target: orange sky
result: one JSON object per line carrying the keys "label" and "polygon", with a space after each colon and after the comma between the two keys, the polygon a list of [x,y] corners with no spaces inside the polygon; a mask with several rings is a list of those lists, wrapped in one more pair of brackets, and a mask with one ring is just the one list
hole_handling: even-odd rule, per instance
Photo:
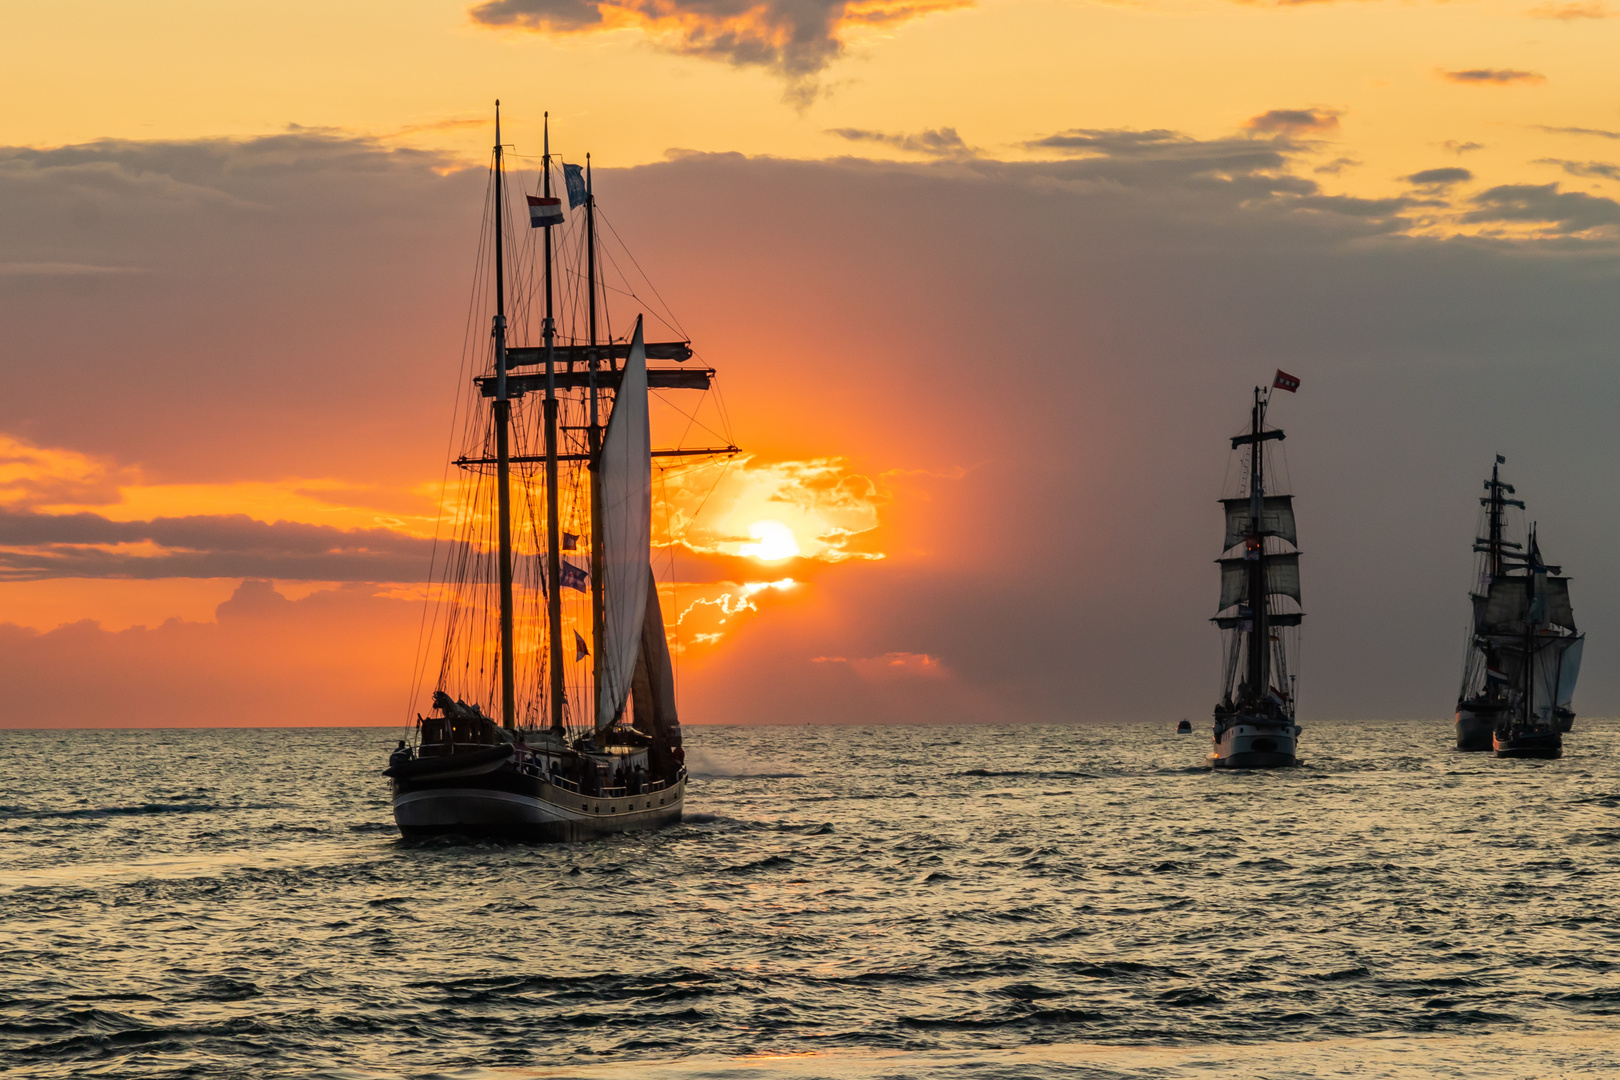
{"label": "orange sky", "polygon": [[[1606,520],[1592,517],[1548,435],[1612,399],[1606,368],[1620,211],[1620,6],[1595,2],[1329,3],[773,0],[758,5],[409,0],[222,5],[190,0],[10,4],[0,58],[0,196],[0,633],[27,709],[4,723],[396,723],[417,707],[406,701],[467,320],[493,97],[503,98],[516,179],[530,184],[544,109],[563,157],[594,153],[603,209],[722,379],[724,415],[745,456],[659,487],[688,720],[1074,719],[1202,710],[1215,660],[1205,624],[1205,498],[1216,497],[1222,443],[1249,381],[1287,364],[1309,369],[1296,409],[1315,426],[1319,489],[1362,491],[1383,508],[1448,506],[1466,534],[1476,460],[1502,447],[1543,483],[1597,602]],[[1370,556],[1385,533],[1332,500],[1319,545],[1322,637],[1399,667],[1367,704],[1346,674],[1317,676],[1332,709],[1445,710],[1462,541],[1437,527],[1396,572]],[[1407,615],[1372,603],[1387,573],[1429,598],[1407,648],[1381,638]],[[1532,415],[1505,417],[1493,387],[1507,386]],[[1620,707],[1620,690],[1588,672],[1589,694]],[[688,418],[666,410],[659,431],[677,438]],[[1580,458],[1595,471],[1613,452],[1595,443]],[[616,298],[618,326],[638,305]]]}

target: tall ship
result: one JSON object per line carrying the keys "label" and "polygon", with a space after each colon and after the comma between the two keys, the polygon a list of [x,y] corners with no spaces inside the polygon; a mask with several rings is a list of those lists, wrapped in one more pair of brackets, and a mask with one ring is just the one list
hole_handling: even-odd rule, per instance
{"label": "tall ship", "polygon": [[1271,388],[1255,387],[1248,432],[1231,438],[1242,465],[1237,496],[1222,499],[1226,532],[1219,561],[1222,591],[1215,621],[1223,637],[1223,695],[1214,712],[1212,767],[1244,769],[1297,766],[1297,742],[1301,729],[1295,718],[1295,671],[1301,621],[1299,559],[1292,495],[1284,493],[1267,445],[1284,439],[1283,430],[1266,427],[1266,413],[1274,389],[1297,390],[1300,380],[1279,371]]}
{"label": "tall ship", "polygon": [[1573,617],[1568,584],[1561,567],[1547,565],[1541,554],[1535,525],[1531,525],[1523,542],[1507,539],[1507,508],[1525,509],[1513,486],[1499,477],[1505,458],[1498,454],[1482,498],[1484,535],[1475,540],[1479,586],[1471,595],[1473,615],[1455,719],[1456,743],[1460,750],[1490,750],[1500,757],[1561,757],[1563,734],[1571,730],[1575,716],[1571,706],[1585,641]]}
{"label": "tall ship", "polygon": [[[568,205],[554,191],[548,120],[538,191],[526,196],[529,229],[512,221],[497,102],[496,131],[474,300],[490,317],[488,338],[471,333],[462,373],[471,377],[458,406],[462,446],[440,510],[452,536],[437,541],[414,698],[432,706],[388,761],[395,821],[407,838],[443,833],[563,841],[663,826],[680,820],[687,780],[672,663],[651,553],[653,459],[662,455],[733,454],[736,446],[660,451],[651,448],[650,390],[708,390],[714,370],[690,364],[690,341],[646,342],[639,314],[630,333],[611,334],[598,255],[598,216],[589,166],[562,165]],[[518,343],[533,328],[539,341]]]}

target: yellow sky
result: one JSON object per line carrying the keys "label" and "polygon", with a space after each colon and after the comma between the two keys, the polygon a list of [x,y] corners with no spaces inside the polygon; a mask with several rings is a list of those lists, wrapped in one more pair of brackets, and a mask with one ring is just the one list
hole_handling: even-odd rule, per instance
{"label": "yellow sky", "polygon": [[[1620,156],[1620,144],[1599,137],[1545,132],[1544,127],[1620,130],[1613,57],[1620,54],[1620,5],[1503,0],[1443,3],[1370,0],[1273,6],[1205,0],[1105,4],[1065,0],[1000,0],[844,32],[846,48],[818,77],[823,92],[802,109],[784,101],[785,80],[765,70],[663,50],[638,28],[558,37],[475,25],[459,0],[304,0],[223,4],[208,0],[10,0],[0,50],[0,141],[53,146],[102,137],[162,138],[265,133],[296,123],[388,135],[481,157],[489,134],[481,122],[497,94],[509,105],[509,138],[522,151],[536,151],[539,112],[553,110],[560,150],[615,165],[651,161],[672,147],[805,157],[902,153],[828,134],[837,127],[903,133],[948,126],[991,156],[1019,156],[1022,141],[1067,128],[1171,128],[1206,138],[1237,132],[1247,119],[1273,109],[1318,109],[1340,115],[1320,158],[1360,162],[1321,181],[1328,190],[1374,195],[1398,192],[1402,174],[1462,162],[1484,183],[1562,181],[1567,188],[1602,191],[1609,180],[1572,177],[1540,159],[1598,160]],[[1444,71],[1523,71],[1542,77],[1501,83],[1447,81]],[[1482,145],[1459,155],[1445,143]]]}

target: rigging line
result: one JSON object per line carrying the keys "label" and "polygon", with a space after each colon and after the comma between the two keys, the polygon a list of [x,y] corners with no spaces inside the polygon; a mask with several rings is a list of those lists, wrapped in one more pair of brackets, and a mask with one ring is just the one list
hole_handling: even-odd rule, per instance
{"label": "rigging line", "polygon": [[685,535],[689,532],[709,500],[721,482],[734,459],[728,458],[718,477],[700,502],[697,508],[687,522],[678,539],[684,540]]}
{"label": "rigging line", "polygon": [[734,445],[728,433],[723,433],[707,426],[696,418],[695,412],[689,413],[675,404],[662,394],[655,392],[656,399],[675,411],[686,417],[690,422],[687,430],[689,431],[691,424],[695,424],[711,435],[718,439],[723,439],[727,445]]}
{"label": "rigging line", "polygon": [[[419,621],[417,641],[414,648],[416,659],[406,712],[408,722],[421,690],[421,678],[425,673],[426,657],[423,646],[428,630],[428,611],[434,607],[431,602],[433,570],[438,554],[440,532],[443,521],[444,504],[450,469],[449,456],[453,450],[458,420],[460,395],[452,409],[447,442],[447,459],[441,478],[440,495],[433,540],[430,550],[428,577],[428,589]],[[457,372],[457,383],[464,386],[471,349],[470,345],[476,311],[475,300],[478,291],[475,284],[465,322],[462,355]],[[483,261],[484,242],[489,224],[488,195],[494,179],[491,175],[486,178],[485,213],[475,254],[475,283],[480,276],[479,270]],[[436,612],[432,625],[437,626]]]}
{"label": "rigging line", "polygon": [[670,321],[666,323],[688,340],[689,336],[679,322],[668,303],[664,300],[652,279],[640,266],[633,253],[619,235],[606,215],[598,207],[598,216],[608,227],[609,231],[646,282],[664,308]]}

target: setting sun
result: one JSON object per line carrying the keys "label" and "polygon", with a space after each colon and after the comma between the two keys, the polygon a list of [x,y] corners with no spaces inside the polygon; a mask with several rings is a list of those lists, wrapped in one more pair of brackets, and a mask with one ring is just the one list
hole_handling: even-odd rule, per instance
{"label": "setting sun", "polygon": [[801,550],[793,531],[786,525],[778,521],[760,521],[749,526],[749,535],[757,542],[743,545],[738,549],[740,555],[754,558],[763,562],[775,562],[798,556]]}

